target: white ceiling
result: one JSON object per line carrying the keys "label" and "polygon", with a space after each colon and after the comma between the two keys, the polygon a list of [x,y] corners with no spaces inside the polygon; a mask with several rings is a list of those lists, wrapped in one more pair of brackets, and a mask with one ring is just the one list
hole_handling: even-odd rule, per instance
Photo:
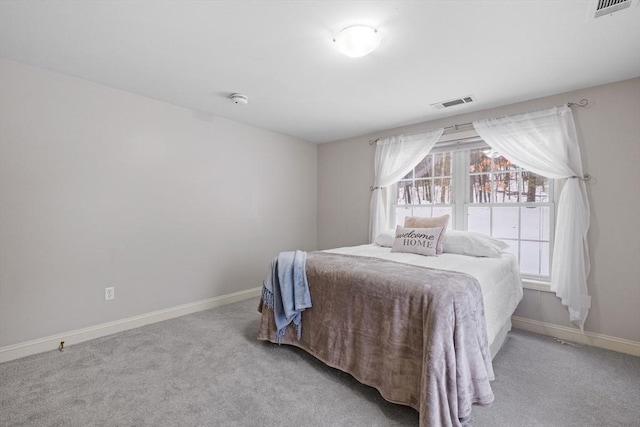
{"label": "white ceiling", "polygon": [[[25,1],[0,0],[0,56],[60,72],[153,98],[319,143],[366,134],[390,128],[640,76],[640,8],[635,0],[629,9],[596,19],[587,19],[593,12],[595,0],[529,1],[525,0],[395,1]],[[362,58],[347,58],[333,49],[331,39],[341,28],[358,22],[378,27],[384,40],[378,50]],[[478,98],[476,103],[442,111],[434,109],[430,104],[468,95]],[[233,91],[248,95],[249,105],[235,105],[227,98]]]}

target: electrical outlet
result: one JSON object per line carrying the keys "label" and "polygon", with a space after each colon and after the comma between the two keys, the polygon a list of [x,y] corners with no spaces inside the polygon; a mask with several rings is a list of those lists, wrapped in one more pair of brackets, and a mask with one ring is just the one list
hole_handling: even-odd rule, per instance
{"label": "electrical outlet", "polygon": [[105,289],[105,300],[113,300],[115,297],[115,291],[114,287],[108,287],[106,288]]}

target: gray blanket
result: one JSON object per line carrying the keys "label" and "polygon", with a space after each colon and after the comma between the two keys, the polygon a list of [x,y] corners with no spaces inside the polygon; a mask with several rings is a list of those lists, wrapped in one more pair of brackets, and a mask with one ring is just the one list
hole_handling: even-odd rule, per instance
{"label": "gray blanket", "polygon": [[[494,379],[487,339],[482,294],[477,280],[466,274],[414,266],[372,258],[316,252],[307,255],[306,273],[314,306],[302,314],[305,327],[300,341],[290,327],[281,342],[302,348],[328,365],[349,373],[362,383],[375,387],[387,401],[412,406],[420,412],[420,426],[458,426],[468,423],[472,405],[490,405],[494,398],[489,382]],[[277,342],[276,331],[272,310],[263,309],[258,339]]]}

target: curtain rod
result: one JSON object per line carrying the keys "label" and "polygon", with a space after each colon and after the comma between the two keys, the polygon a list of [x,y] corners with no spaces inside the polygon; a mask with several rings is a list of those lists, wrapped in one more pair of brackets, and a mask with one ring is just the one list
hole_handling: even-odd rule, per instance
{"label": "curtain rod", "polygon": [[[577,102],[568,102],[565,106],[570,107],[576,106],[579,107],[586,107],[589,103],[588,99],[584,98]],[[453,129],[457,131],[459,128],[464,127],[472,126],[474,124],[471,122],[467,122],[469,123],[457,124],[444,127],[444,131],[451,130]],[[373,140],[369,140],[369,145],[372,145],[378,142],[381,139],[379,138]],[[425,131],[419,131],[421,132],[415,132],[406,135],[410,135],[419,134]]]}
{"label": "curtain rod", "polygon": [[585,107],[587,106],[589,102],[588,99],[584,98],[582,99],[576,103],[570,102],[566,104],[569,107],[577,106],[580,107]]}
{"label": "curtain rod", "polygon": [[[457,124],[444,127],[444,131],[455,129],[457,131],[459,128],[471,126],[474,124],[472,122],[468,122],[470,123]],[[381,139],[379,138],[373,140],[369,140],[369,145],[372,145],[376,143]],[[402,135],[414,135],[419,134],[424,132],[426,131],[419,131],[411,133],[405,134]]]}

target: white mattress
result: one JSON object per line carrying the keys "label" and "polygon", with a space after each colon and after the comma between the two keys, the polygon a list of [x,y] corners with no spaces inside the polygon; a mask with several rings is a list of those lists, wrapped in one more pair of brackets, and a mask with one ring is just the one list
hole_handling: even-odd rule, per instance
{"label": "white mattress", "polygon": [[514,254],[503,253],[501,258],[472,257],[463,255],[444,253],[437,256],[426,256],[403,253],[392,253],[390,248],[370,244],[366,245],[339,248],[327,250],[325,252],[380,258],[403,263],[445,270],[456,271],[466,273],[475,277],[481,286],[485,310],[485,316],[487,327],[488,342],[492,349],[501,345],[495,341],[505,338],[500,336],[505,327],[509,328],[511,316],[523,296],[523,289],[518,264]]}

